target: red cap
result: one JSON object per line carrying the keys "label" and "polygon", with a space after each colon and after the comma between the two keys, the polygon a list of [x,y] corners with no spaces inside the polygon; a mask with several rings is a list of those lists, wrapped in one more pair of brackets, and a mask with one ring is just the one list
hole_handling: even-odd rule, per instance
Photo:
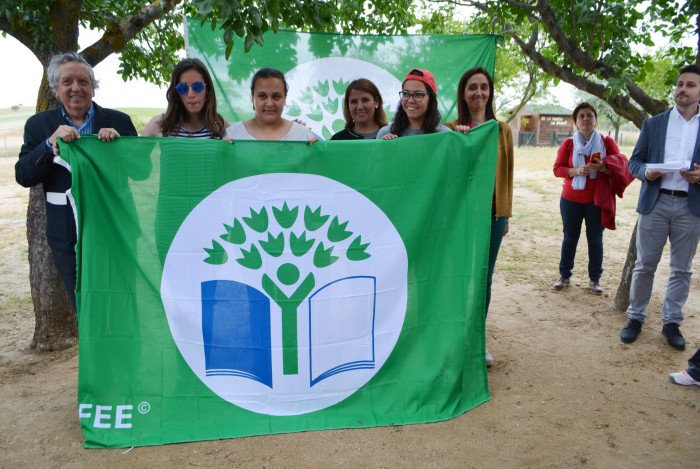
{"label": "red cap", "polygon": [[415,80],[420,81],[424,83],[432,89],[435,94],[437,94],[437,87],[435,79],[432,73],[427,70],[423,69],[412,69],[406,76],[402,84],[409,80]]}

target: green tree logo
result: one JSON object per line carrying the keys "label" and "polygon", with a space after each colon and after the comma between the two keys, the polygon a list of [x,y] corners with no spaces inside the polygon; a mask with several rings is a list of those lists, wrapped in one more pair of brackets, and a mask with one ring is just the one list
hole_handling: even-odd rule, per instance
{"label": "green tree logo", "polygon": [[[338,217],[325,214],[320,206],[314,209],[308,206],[303,206],[303,223],[297,223],[300,206],[290,208],[285,201],[281,208],[273,206],[271,211],[277,226],[270,222],[268,210],[264,205],[258,212],[251,208],[249,217],[234,218],[231,225],[224,224],[225,232],[211,241],[212,247],[204,249],[208,255],[204,262],[214,265],[222,265],[229,261],[229,252],[218,239],[229,245],[238,246],[241,255],[234,260],[245,268],[253,270],[263,269],[266,259],[279,258],[285,252],[292,254],[295,260],[310,259],[315,269],[322,269],[330,266],[341,258],[333,252],[344,252],[346,259],[353,262],[362,261],[371,257],[367,250],[370,243],[363,244],[361,237],[348,229],[348,221],[341,222]],[[262,288],[281,309],[282,319],[283,371],[285,375],[298,375],[297,317],[298,308],[311,293],[316,285],[314,271],[302,272],[297,263],[285,262],[277,268],[273,279],[266,272],[262,276]],[[312,265],[308,262],[298,262],[303,265]],[[291,294],[287,295],[285,291],[293,290]]]}

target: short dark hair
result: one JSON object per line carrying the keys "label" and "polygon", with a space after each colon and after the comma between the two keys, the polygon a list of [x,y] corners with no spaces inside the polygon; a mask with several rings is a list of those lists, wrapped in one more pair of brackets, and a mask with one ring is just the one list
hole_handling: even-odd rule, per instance
{"label": "short dark hair", "polygon": [[700,75],[700,66],[699,66],[695,64],[690,64],[681,68],[679,72],[679,76],[685,73],[691,73],[695,74]]}
{"label": "short dark hair", "polygon": [[581,110],[586,109],[590,109],[594,114],[597,120],[598,117],[596,108],[591,104],[588,102],[584,101],[577,105],[574,110],[572,114],[572,116],[575,123],[578,114]]}
{"label": "short dark hair", "polygon": [[280,70],[272,68],[262,68],[256,72],[252,79],[251,84],[251,95],[255,94],[254,93],[255,85],[258,79],[267,78],[277,78],[281,80],[284,84],[285,96],[287,95],[289,87],[284,75]]}

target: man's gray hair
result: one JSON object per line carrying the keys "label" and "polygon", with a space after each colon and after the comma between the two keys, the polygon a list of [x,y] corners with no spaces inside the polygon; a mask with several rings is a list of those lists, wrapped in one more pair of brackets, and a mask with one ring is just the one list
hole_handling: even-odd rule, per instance
{"label": "man's gray hair", "polygon": [[81,55],[76,52],[71,51],[71,52],[60,53],[53,56],[50,61],[47,71],[47,76],[50,88],[55,92],[57,90],[59,82],[59,66],[69,62],[76,62],[84,64],[88,69],[93,90],[99,89],[99,82],[95,77],[93,69],[90,65]]}

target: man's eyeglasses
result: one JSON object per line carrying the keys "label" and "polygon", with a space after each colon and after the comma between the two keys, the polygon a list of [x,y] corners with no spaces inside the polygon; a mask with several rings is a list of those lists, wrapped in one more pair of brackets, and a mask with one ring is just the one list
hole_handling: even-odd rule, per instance
{"label": "man's eyeglasses", "polygon": [[195,93],[201,93],[205,88],[205,83],[198,81],[191,84],[185,83],[178,83],[175,87],[176,91],[181,95],[186,95],[188,92],[190,86]]}
{"label": "man's eyeglasses", "polygon": [[406,101],[407,101],[412,98],[413,98],[415,102],[420,102],[427,96],[427,92],[419,91],[412,93],[404,91],[399,92],[399,93],[401,100]]}

